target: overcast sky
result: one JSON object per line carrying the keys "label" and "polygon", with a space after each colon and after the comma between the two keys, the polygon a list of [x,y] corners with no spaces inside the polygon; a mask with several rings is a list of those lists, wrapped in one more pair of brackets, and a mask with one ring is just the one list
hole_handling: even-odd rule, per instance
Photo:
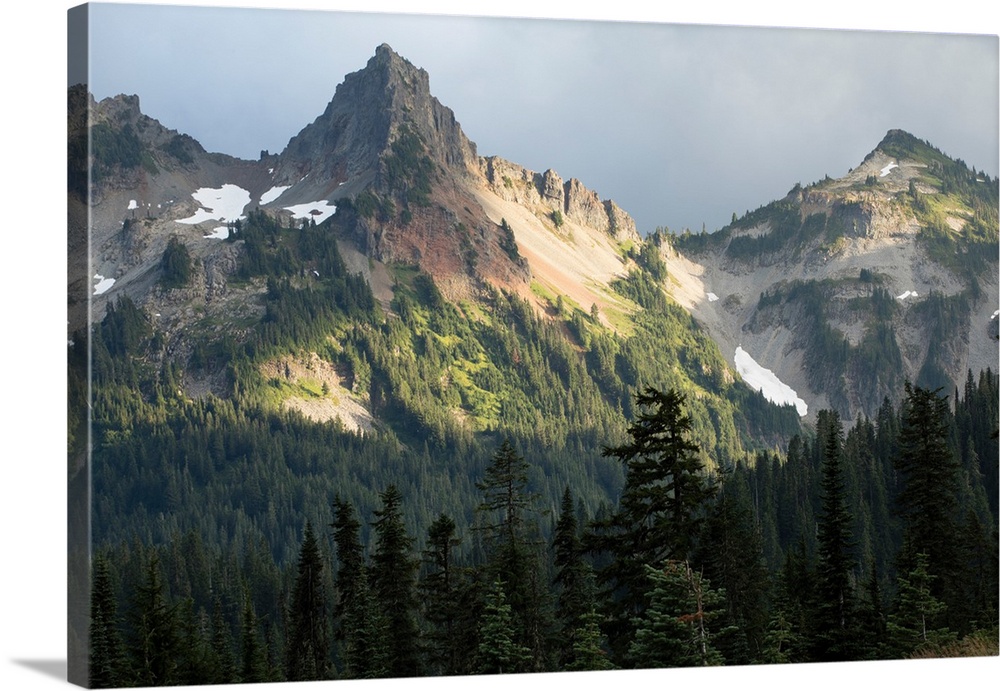
{"label": "overcast sky", "polygon": [[996,36],[531,19],[490,18],[95,4],[91,16],[91,89],[98,98],[124,93],[139,95],[143,111],[171,128],[193,135],[209,150],[255,159],[263,148],[275,153],[322,112],[346,74],[361,69],[383,41],[430,75],[431,92],[453,112],[482,155],[498,155],[540,172],[551,167],[565,178],[574,177],[633,214],[642,233],[661,227],[716,230],[738,214],[782,196],[795,184],[846,174],[893,128],[902,128],[995,177],[998,171],[998,46]]}

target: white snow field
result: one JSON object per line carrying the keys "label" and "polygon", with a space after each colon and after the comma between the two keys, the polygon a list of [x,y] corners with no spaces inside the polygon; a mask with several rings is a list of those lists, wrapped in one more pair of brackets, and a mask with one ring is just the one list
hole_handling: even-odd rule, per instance
{"label": "white snow field", "polygon": [[303,219],[310,218],[314,219],[317,225],[320,224],[335,213],[337,207],[326,200],[320,200],[320,201],[304,203],[284,208],[292,213],[295,219]]}
{"label": "white snow field", "polygon": [[99,282],[95,286],[93,295],[100,295],[108,291],[112,287],[115,282],[115,278],[106,278],[102,275],[96,273],[93,279]]}
{"label": "white snow field", "polygon": [[260,204],[265,205],[275,201],[283,192],[292,186],[286,185],[284,186],[274,186],[262,195],[260,199]]}
{"label": "white snow field", "polygon": [[216,228],[209,234],[202,237],[209,239],[215,239],[224,240],[229,237],[229,230],[228,226],[221,226]]}
{"label": "white snow field", "polygon": [[708,292],[707,295],[709,302],[719,301],[719,297],[713,292]]}
{"label": "white snow field", "polygon": [[880,177],[884,177],[888,175],[893,168],[897,168],[899,164],[891,163],[886,166],[880,170]]}
{"label": "white snow field", "polygon": [[191,217],[179,220],[176,222],[193,225],[207,221],[229,221],[243,218],[242,214],[245,207],[251,201],[249,191],[232,184],[225,184],[220,188],[200,188],[191,195],[202,207]]}
{"label": "white snow field", "polygon": [[131,199],[127,208],[129,210],[134,210],[138,208],[138,204],[136,200],[132,199]]}
{"label": "white snow field", "polygon": [[918,297],[918,293],[913,290],[908,290],[900,295],[896,296],[896,300],[903,300],[910,297]]}
{"label": "white snow field", "polygon": [[747,384],[764,395],[767,400],[779,405],[793,404],[801,418],[807,415],[808,407],[805,401],[799,397],[795,391],[779,380],[773,372],[760,366],[742,347],[738,346],[735,353],[735,362],[738,372]]}

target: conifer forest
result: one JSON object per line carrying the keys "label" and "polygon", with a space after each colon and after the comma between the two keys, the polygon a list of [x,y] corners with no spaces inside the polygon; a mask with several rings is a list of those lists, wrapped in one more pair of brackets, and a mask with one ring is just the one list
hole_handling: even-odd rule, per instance
{"label": "conifer forest", "polygon": [[[261,214],[242,225],[244,277],[267,275],[266,315],[241,342],[216,336],[194,343],[186,367],[225,370],[230,391],[193,400],[181,395],[180,372],[145,313],[125,297],[115,302],[92,333],[94,403],[93,532],[90,614],[90,682],[94,688],[220,683],[784,663],[997,654],[997,372],[969,372],[963,388],[949,391],[906,384],[896,405],[888,397],[873,419],[844,420],[826,409],[809,426],[733,382],[708,406],[695,383],[662,365],[679,356],[713,363],[713,348],[672,324],[684,317],[649,286],[649,268],[640,268],[620,286],[645,304],[648,322],[626,340],[597,328],[582,313],[575,316],[578,348],[510,294],[494,293],[490,319],[464,321],[427,276],[406,267],[388,319],[362,279],[347,273],[334,245],[314,242],[316,228],[282,229]],[[269,397],[287,382],[261,380],[254,367],[295,344],[312,343],[372,392],[372,405],[389,424],[362,434],[268,406]],[[476,432],[447,418],[438,405],[443,394],[475,398],[469,408],[482,416]],[[320,289],[295,283],[307,258],[326,278]],[[463,366],[469,382],[444,394],[433,387],[447,370],[458,380]],[[283,252],[268,250],[267,233],[291,237]],[[484,392],[508,388],[508,398],[488,401]],[[82,395],[82,378],[71,378],[71,395]],[[78,366],[86,355],[82,344],[70,351]]]}

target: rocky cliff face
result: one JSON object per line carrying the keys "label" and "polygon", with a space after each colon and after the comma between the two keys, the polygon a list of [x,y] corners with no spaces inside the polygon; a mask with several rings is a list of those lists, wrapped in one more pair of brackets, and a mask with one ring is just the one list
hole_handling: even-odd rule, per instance
{"label": "rocky cliff face", "polygon": [[564,217],[577,223],[606,233],[619,242],[636,241],[640,239],[633,219],[612,200],[601,200],[598,194],[588,189],[578,180],[574,178],[564,182],[558,173],[550,169],[541,174],[534,172],[496,156],[480,158],[480,170],[491,191],[502,199],[528,207],[537,207],[560,212]]}
{"label": "rocky cliff face", "polygon": [[714,235],[681,237],[666,254],[674,297],[706,325],[727,356],[740,347],[799,394],[812,410],[835,408],[846,421],[862,414],[873,416],[885,397],[896,398],[906,380],[948,392],[965,381],[966,372],[997,366],[997,345],[990,335],[998,300],[997,265],[997,181],[978,174],[908,134],[894,129],[856,169],[843,177],[793,189],[786,198],[759,208]]}

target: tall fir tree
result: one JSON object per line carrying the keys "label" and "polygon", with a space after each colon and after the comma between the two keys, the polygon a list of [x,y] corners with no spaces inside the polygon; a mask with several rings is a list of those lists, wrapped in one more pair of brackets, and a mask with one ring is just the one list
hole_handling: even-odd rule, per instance
{"label": "tall fir tree", "polygon": [[605,601],[611,605],[607,626],[609,639],[616,661],[625,660],[637,621],[642,617],[650,587],[647,566],[661,564],[666,560],[684,561],[688,559],[704,518],[705,504],[714,494],[707,482],[698,445],[690,439],[692,420],[684,413],[685,395],[674,390],[663,392],[648,387],[634,399],[640,411],[628,430],[631,440],[621,445],[604,449],[603,456],[617,459],[625,468],[625,483],[617,510],[609,517],[593,522],[588,542],[592,550],[610,556],[610,561],[598,571],[599,584],[605,588]]}
{"label": "tall fir tree", "polygon": [[698,551],[698,563],[702,565],[705,577],[725,593],[725,611],[721,623],[726,635],[717,637],[716,644],[729,664],[747,664],[760,661],[768,620],[768,596],[771,585],[764,557],[761,534],[753,513],[745,472],[739,468],[722,475],[721,487],[706,520]]}
{"label": "tall fir tree", "polygon": [[862,659],[885,659],[888,655],[888,638],[886,624],[886,616],[878,567],[874,564],[870,564],[864,590],[864,597],[860,600],[858,615],[860,636],[865,642],[864,648],[858,652],[858,657]]}
{"label": "tall fir tree", "polygon": [[959,466],[949,443],[950,425],[947,398],[934,391],[906,383],[905,396],[896,467],[901,479],[901,489],[898,496],[898,506],[904,522],[904,549],[910,553],[901,556],[902,564],[911,563],[915,553],[925,554],[927,572],[933,577],[932,594],[947,605],[960,591],[957,576],[958,555],[956,548],[957,474]]}
{"label": "tall fir tree", "polygon": [[241,616],[240,631],[240,682],[245,683],[261,683],[269,680],[266,649],[261,640],[256,613],[250,593],[246,592],[244,596],[244,603]]}
{"label": "tall fir tree", "polygon": [[143,581],[138,586],[134,595],[131,609],[129,647],[133,676],[130,685],[141,686],[161,686],[175,684],[178,680],[178,661],[180,657],[180,643],[177,607],[169,603],[163,582],[158,555],[154,551],[146,563]]}
{"label": "tall fir tree", "polygon": [[224,613],[221,597],[217,595],[214,600],[211,624],[211,646],[210,644],[212,667],[211,679],[213,684],[229,684],[239,682],[236,659],[233,650],[232,639],[227,620]]}
{"label": "tall fir tree", "polygon": [[346,667],[345,676],[358,679],[382,678],[389,675],[390,654],[386,619],[369,585],[367,569],[363,569],[356,574],[352,596],[347,602],[347,607],[342,620]]}
{"label": "tall fir tree", "polygon": [[402,512],[402,494],[395,485],[391,485],[380,496],[383,505],[374,512],[375,520],[373,524],[376,541],[371,568],[372,588],[387,626],[387,641],[389,653],[388,673],[394,677],[414,676],[421,673],[419,630],[417,625],[416,574],[418,563],[411,554],[413,539],[407,534]]}
{"label": "tall fir tree", "polygon": [[109,564],[105,557],[98,555],[93,559],[90,619],[89,681],[91,688],[113,688],[126,685],[128,680],[127,661],[121,631],[121,624],[117,610],[117,599]]}
{"label": "tall fir tree", "polygon": [[556,593],[555,619],[560,630],[557,647],[558,665],[561,669],[573,667],[578,642],[575,637],[579,633],[589,633],[585,620],[595,609],[595,596],[592,570],[584,558],[576,513],[576,505],[571,492],[567,486],[562,497],[560,512],[553,535],[553,565],[555,569],[553,583]]}
{"label": "tall fir tree", "polygon": [[331,655],[329,633],[329,606],[323,578],[323,561],[318,543],[311,524],[307,520],[297,566],[297,574],[291,596],[287,618],[288,622],[286,638],[285,661],[286,674],[289,681],[303,681],[327,679],[331,672]]}
{"label": "tall fir tree", "polygon": [[[363,547],[360,538],[361,525],[356,517],[353,505],[338,495],[333,503],[334,521],[330,527],[332,529],[338,565],[336,580],[338,598],[334,610],[335,618],[340,622],[351,607],[351,602],[356,592],[356,582],[365,568]],[[342,626],[337,629],[338,638],[343,636]]]}
{"label": "tall fir tree", "polygon": [[423,556],[425,574],[419,586],[423,601],[424,618],[429,626],[424,636],[427,661],[427,673],[435,675],[455,675],[463,672],[467,658],[475,651],[469,649],[469,609],[467,599],[469,587],[455,561],[454,552],[460,541],[456,534],[456,523],[447,515],[442,513],[431,525],[428,530],[427,547]]}
{"label": "tall fir tree", "polygon": [[838,413],[829,411],[821,411],[817,429],[825,437],[817,440],[817,445],[822,445],[823,460],[821,470],[821,511],[817,527],[817,600],[815,614],[816,637],[813,642],[815,659],[825,661],[853,660],[857,652],[856,601],[853,578],[856,561],[853,553],[854,545],[851,531],[852,519],[847,506],[843,465],[843,432]]}
{"label": "tall fir tree", "polygon": [[531,666],[523,671],[544,671],[548,666],[548,641],[551,625],[551,609],[547,599],[548,589],[542,578],[538,542],[530,537],[534,525],[529,522],[529,513],[536,497],[527,490],[528,463],[506,438],[494,453],[482,481],[475,483],[483,498],[477,510],[482,522],[480,526],[487,551],[489,578],[499,578],[503,585],[506,606],[510,608],[515,643],[531,651]]}
{"label": "tall fir tree", "polygon": [[212,650],[212,619],[204,609],[197,609],[194,600],[190,597],[185,597],[174,607],[177,624],[178,650],[176,661],[176,676],[173,683],[180,686],[206,683],[217,678],[219,668]]}

